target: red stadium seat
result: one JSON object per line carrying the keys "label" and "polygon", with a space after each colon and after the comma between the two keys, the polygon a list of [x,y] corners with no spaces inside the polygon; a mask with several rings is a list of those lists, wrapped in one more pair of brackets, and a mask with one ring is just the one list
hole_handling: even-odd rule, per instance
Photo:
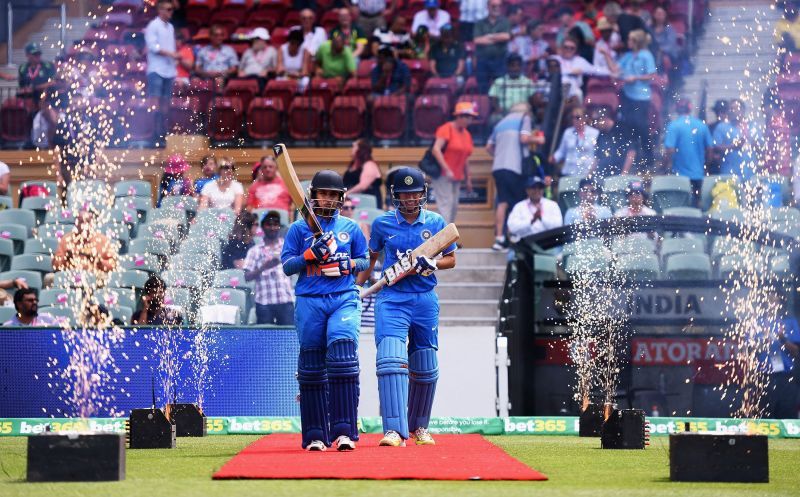
{"label": "red stadium seat", "polygon": [[374,60],[368,59],[359,61],[356,73],[356,77],[360,79],[371,79],[371,72],[376,63]]}
{"label": "red stadium seat", "polygon": [[282,24],[285,27],[290,28],[294,26],[300,26],[300,18],[299,11],[295,10],[291,10],[285,13]]}
{"label": "red stadium seat", "polygon": [[357,96],[368,97],[372,92],[372,84],[370,78],[350,78],[345,85],[342,93],[346,96]]}
{"label": "red stadium seat", "polygon": [[149,146],[153,142],[155,134],[157,120],[162,118],[159,111],[159,98],[137,98],[127,101],[120,101],[120,108],[127,112],[127,143],[136,143],[143,146]]}
{"label": "red stadium seat", "polygon": [[232,3],[226,0],[223,4],[212,16],[212,21],[215,14],[220,14],[237,18],[239,21],[237,25],[243,23],[247,14],[249,7],[246,2],[238,3]]}
{"label": "red stadium seat", "polygon": [[477,85],[477,79],[473,76],[468,78],[465,82],[464,87],[461,94],[480,94],[478,83]]}
{"label": "red stadium seat", "polygon": [[332,101],[341,91],[341,82],[337,79],[333,79],[313,78],[310,87],[307,92],[308,96],[322,97],[324,104],[324,109],[327,111],[330,107]]}
{"label": "red stadium seat", "polygon": [[297,91],[297,82],[293,80],[269,80],[262,96],[269,98],[277,98],[283,100],[283,109],[288,109],[291,101]]}
{"label": "red stadium seat", "polygon": [[339,14],[338,9],[332,9],[326,11],[322,16],[319,22],[320,26],[324,28],[329,34],[339,23]]}
{"label": "red stadium seat", "polygon": [[222,142],[234,140],[238,138],[242,127],[243,119],[243,108],[240,100],[235,97],[217,97],[212,100],[209,112],[209,118],[208,133],[211,140],[218,142]]}
{"label": "red stadium seat", "polygon": [[430,65],[428,60],[412,59],[414,60],[403,60],[408,66],[411,72],[412,79],[417,83],[417,88],[424,88],[427,80],[430,74]]}
{"label": "red stadium seat", "polygon": [[225,12],[214,12],[211,16],[209,23],[212,25],[221,25],[225,30],[226,34],[226,38],[230,36],[244,20],[242,15],[241,18],[237,15]]}
{"label": "red stadium seat", "polygon": [[208,109],[214,94],[214,83],[208,80],[192,79],[188,87],[175,87],[175,96],[192,96],[197,98],[199,102],[199,107],[201,112],[206,112]]}
{"label": "red stadium seat", "polygon": [[458,89],[458,85],[455,78],[429,78],[426,83],[423,92],[426,95],[445,95],[448,99],[448,107],[452,104]]}
{"label": "red stadium seat", "polygon": [[470,132],[473,134],[473,138],[485,137],[487,133],[487,128],[491,112],[491,104],[488,95],[463,95],[458,98],[457,102],[469,101],[473,103],[478,113],[478,115],[473,121],[469,128]]}
{"label": "red stadium seat", "polygon": [[286,0],[262,0],[253,10],[253,14],[258,13],[269,13],[275,20],[275,25],[281,24],[287,11],[291,8],[291,2]]}
{"label": "red stadium seat", "polygon": [[590,77],[587,83],[587,88],[585,100],[585,105],[593,107],[604,106],[608,106],[612,109],[616,109],[619,105],[619,95],[614,81],[609,78]]}
{"label": "red stadium seat", "polygon": [[379,96],[374,100],[372,108],[372,131],[373,135],[376,139],[387,140],[396,140],[402,137],[406,129],[406,124],[407,102],[406,96],[400,95],[390,95],[388,96]]}
{"label": "red stadium seat", "polygon": [[13,145],[21,148],[30,139],[32,123],[29,112],[23,99],[13,97],[6,100],[0,107],[0,140],[7,146]]}
{"label": "red stadium seat", "polygon": [[275,12],[264,10],[257,10],[250,13],[245,22],[244,26],[248,28],[263,27],[267,29],[272,35],[273,30],[281,19]]}
{"label": "red stadium seat", "polygon": [[321,97],[296,97],[292,101],[289,107],[288,125],[289,135],[296,140],[316,140],[320,138],[323,130],[323,102]]}
{"label": "red stadium seat", "polygon": [[448,97],[441,95],[420,95],[415,101],[413,118],[414,124],[414,132],[416,137],[422,139],[433,139],[435,136],[436,129],[448,119],[449,104]]}
{"label": "red stadium seat", "polygon": [[171,103],[167,118],[167,130],[173,133],[180,134],[199,134],[203,127],[203,121],[201,116],[206,112],[201,113],[200,101],[198,97],[190,96],[184,96],[182,97],[172,97]]}
{"label": "red stadium seat", "polygon": [[338,96],[334,100],[331,106],[330,115],[330,131],[332,136],[338,140],[346,140],[355,139],[363,135],[365,129],[366,101],[364,97],[358,96]]}
{"label": "red stadium seat", "polygon": [[190,0],[184,8],[185,15],[187,24],[197,29],[204,26],[208,26],[212,10],[216,7],[216,2],[212,0],[202,1],[204,0]]}
{"label": "red stadium seat", "polygon": [[241,101],[243,108],[248,108],[251,100],[259,94],[259,88],[258,81],[254,79],[243,79],[231,78],[227,83],[224,92],[224,96],[231,97],[238,97]]}
{"label": "red stadium seat", "polygon": [[247,133],[250,138],[254,140],[276,140],[282,131],[282,125],[284,118],[284,111],[283,100],[276,98],[257,97],[251,101],[248,109],[246,121]]}
{"label": "red stadium seat", "polygon": [[284,44],[288,40],[288,36],[289,30],[284,27],[277,27],[270,32],[270,43],[277,48]]}

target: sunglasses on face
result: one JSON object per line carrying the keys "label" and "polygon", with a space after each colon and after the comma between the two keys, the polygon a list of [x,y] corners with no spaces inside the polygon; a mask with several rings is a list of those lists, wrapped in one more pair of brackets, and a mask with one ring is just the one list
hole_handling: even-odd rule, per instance
{"label": "sunglasses on face", "polygon": [[353,210],[356,208],[353,206],[348,206],[346,205],[341,207],[342,210]]}
{"label": "sunglasses on face", "polygon": [[570,45],[568,46],[563,46],[563,49],[569,51],[574,51],[578,47]]}

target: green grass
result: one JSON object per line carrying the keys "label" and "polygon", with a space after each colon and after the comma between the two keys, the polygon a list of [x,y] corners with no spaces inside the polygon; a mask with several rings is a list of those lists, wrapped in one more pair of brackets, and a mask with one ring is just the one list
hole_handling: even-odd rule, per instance
{"label": "green grass", "polygon": [[551,478],[546,482],[477,482],[359,481],[309,480],[301,481],[211,481],[211,473],[259,436],[213,436],[202,439],[179,439],[179,448],[172,450],[136,450],[127,452],[127,480],[115,483],[86,483],[54,484],[25,482],[25,438],[0,438],[0,496],[6,497],[39,495],[50,497],[83,496],[194,496],[203,497],[239,495],[301,497],[351,495],[379,495],[383,497],[417,497],[446,495],[473,496],[584,496],[588,497],[673,496],[799,496],[800,492],[797,475],[800,458],[800,440],[770,440],[770,484],[694,484],[669,482],[668,441],[667,437],[655,437],[650,447],[643,451],[605,451],[599,449],[599,440],[572,437],[517,436],[489,437],[512,455]]}

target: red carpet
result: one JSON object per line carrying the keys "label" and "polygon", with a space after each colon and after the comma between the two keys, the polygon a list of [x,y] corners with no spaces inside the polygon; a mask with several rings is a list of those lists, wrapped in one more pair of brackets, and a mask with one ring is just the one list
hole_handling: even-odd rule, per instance
{"label": "red carpet", "polygon": [[362,435],[354,452],[340,452],[330,449],[325,452],[308,453],[300,448],[300,434],[274,434],[263,437],[250,445],[228,462],[214,475],[213,479],[374,479],[378,480],[399,479],[440,480],[547,480],[546,476],[531,469],[479,435],[436,435],[436,446],[379,447],[380,434]]}

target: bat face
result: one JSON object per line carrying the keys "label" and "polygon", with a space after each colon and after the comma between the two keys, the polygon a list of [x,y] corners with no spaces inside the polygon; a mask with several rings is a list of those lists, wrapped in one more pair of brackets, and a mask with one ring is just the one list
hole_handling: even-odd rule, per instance
{"label": "bat face", "polygon": [[307,198],[293,166],[287,150],[284,144],[277,144],[273,146],[274,153],[279,172],[285,184],[294,204],[295,204],[315,237],[319,236],[323,233],[319,221],[313,211]]}

